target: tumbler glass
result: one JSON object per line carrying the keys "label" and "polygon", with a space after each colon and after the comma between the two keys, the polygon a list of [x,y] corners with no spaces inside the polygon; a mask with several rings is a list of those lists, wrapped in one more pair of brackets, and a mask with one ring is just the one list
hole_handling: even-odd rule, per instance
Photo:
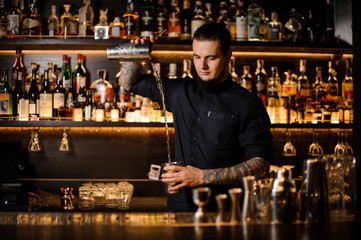
{"label": "tumbler glass", "polygon": [[[167,182],[169,183],[165,183],[165,190],[167,194],[174,194],[179,193],[179,190],[171,191],[167,190],[171,187],[176,185],[178,183],[174,182]],[[162,164],[163,173],[170,172],[174,172],[172,171],[166,171],[165,172],[164,167],[169,166],[181,166],[181,162],[167,162]]]}

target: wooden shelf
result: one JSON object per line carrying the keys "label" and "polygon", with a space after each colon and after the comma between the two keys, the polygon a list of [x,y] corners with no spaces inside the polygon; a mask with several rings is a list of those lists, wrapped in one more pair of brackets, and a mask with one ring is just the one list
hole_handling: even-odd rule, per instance
{"label": "wooden shelf", "polygon": [[[92,38],[71,38],[67,39],[51,38],[41,37],[43,38],[32,38],[26,39],[18,38],[0,39],[0,50],[14,50],[17,48],[24,50],[101,50],[106,50],[107,46],[128,42],[131,40],[119,39],[96,40]],[[233,51],[246,52],[279,52],[302,53],[331,53],[352,54],[352,47],[345,43],[334,44],[318,43],[301,43],[279,42],[248,42],[233,42]],[[158,39],[154,46],[154,50],[164,51],[162,50],[177,51],[191,51],[191,40],[167,39]]]}

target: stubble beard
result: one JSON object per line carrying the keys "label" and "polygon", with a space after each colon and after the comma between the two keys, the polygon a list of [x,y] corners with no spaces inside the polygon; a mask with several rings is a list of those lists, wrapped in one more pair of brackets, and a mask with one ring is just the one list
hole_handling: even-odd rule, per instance
{"label": "stubble beard", "polygon": [[222,81],[222,79],[226,73],[224,70],[223,70],[221,74],[216,78],[211,79],[206,81],[201,79],[198,75],[197,78],[197,84],[198,88],[206,92],[214,92],[214,89],[215,91],[217,85]]}

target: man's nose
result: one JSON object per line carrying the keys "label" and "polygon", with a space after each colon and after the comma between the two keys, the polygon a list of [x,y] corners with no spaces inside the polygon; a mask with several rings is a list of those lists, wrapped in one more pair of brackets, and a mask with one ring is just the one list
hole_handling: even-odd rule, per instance
{"label": "man's nose", "polygon": [[201,68],[203,69],[207,69],[208,67],[206,59],[202,59],[201,64]]}

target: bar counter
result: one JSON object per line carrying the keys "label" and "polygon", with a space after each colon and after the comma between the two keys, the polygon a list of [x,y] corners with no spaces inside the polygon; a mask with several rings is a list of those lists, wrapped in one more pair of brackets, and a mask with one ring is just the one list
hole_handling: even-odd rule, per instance
{"label": "bar counter", "polygon": [[0,227],[1,239],[53,239],[51,240],[77,239],[163,239],[260,239],[264,240],[269,239],[273,240],[286,239],[327,239],[331,240],[338,239],[346,240],[351,239],[360,239],[361,235],[360,232],[361,222],[317,223],[308,224],[302,223],[264,224],[231,224],[227,222],[221,225],[214,224],[215,214],[208,213],[211,222],[207,223],[194,223],[193,213],[175,213],[160,212],[156,213],[112,212],[6,212],[0,212]]}

